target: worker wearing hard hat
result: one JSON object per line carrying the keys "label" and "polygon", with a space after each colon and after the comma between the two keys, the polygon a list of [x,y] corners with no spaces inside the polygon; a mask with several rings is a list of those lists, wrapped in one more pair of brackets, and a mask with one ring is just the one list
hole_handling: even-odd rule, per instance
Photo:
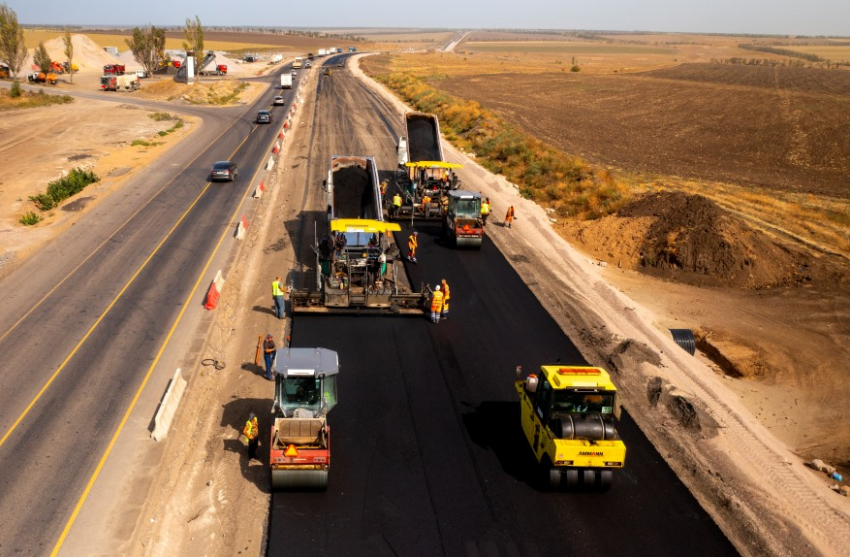
{"label": "worker wearing hard hat", "polygon": [[443,292],[441,292],[441,286],[437,285],[432,295],[431,300],[431,321],[434,323],[439,323],[444,299]]}
{"label": "worker wearing hard hat", "polygon": [[249,462],[257,458],[256,454],[259,443],[259,438],[258,436],[259,432],[258,421],[254,413],[251,412],[241,434],[247,439]]}

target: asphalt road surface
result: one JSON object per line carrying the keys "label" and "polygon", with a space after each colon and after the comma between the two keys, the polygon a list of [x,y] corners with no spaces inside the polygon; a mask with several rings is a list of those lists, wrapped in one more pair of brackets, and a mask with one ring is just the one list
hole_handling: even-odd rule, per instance
{"label": "asphalt road surface", "polygon": [[[328,418],[332,431],[332,463],[328,490],[323,493],[274,493],[267,554],[275,557],[295,555],[433,556],[438,555],[492,556],[613,555],[733,555],[738,554],[625,412],[618,429],[628,448],[626,468],[616,473],[608,494],[540,492],[533,484],[534,460],[519,428],[519,408],[513,384],[516,365],[529,371],[548,363],[584,364],[582,357],[493,244],[486,240],[480,251],[458,251],[441,244],[438,225],[416,225],[419,235],[418,265],[408,264],[412,284],[450,282],[452,300],[449,320],[433,325],[424,318],[381,316],[294,316],[291,342],[298,347],[322,346],[340,352],[339,404]],[[326,172],[330,154],[374,155],[387,176],[395,167],[395,143],[402,120],[345,71],[321,77],[308,162],[312,167],[302,220],[286,224],[308,268],[311,253],[306,246],[316,221],[321,222],[321,190],[311,185]],[[407,229],[396,240],[406,246]]]}
{"label": "asphalt road surface", "polygon": [[[252,107],[233,110],[193,108],[189,111],[211,122],[142,176],[130,183],[50,245],[0,281],[4,298],[0,315],[0,350],[3,370],[0,385],[0,555],[45,555],[54,548],[120,423],[222,235],[228,230],[256,169],[264,163],[288,107],[272,109],[280,116],[272,126],[258,126],[253,123],[258,108],[268,108],[278,91],[271,87]],[[233,156],[241,170],[235,183],[207,183],[212,162]],[[123,103],[135,102],[131,95],[106,95],[97,97]],[[157,107],[156,103],[141,100],[140,105]],[[280,78],[275,75],[264,78],[273,83]]]}

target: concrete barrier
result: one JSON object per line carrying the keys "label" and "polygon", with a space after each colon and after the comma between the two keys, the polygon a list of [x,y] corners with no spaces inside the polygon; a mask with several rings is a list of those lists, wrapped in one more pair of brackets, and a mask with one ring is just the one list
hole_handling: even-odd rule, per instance
{"label": "concrete barrier", "polygon": [[168,386],[154,418],[154,428],[151,433],[151,437],[158,442],[166,438],[179,405],[186,388],[187,382],[182,376],[180,367],[175,373]]}
{"label": "concrete barrier", "polygon": [[239,240],[244,239],[248,227],[248,223],[244,214],[241,219],[237,225],[235,237]]}
{"label": "concrete barrier", "polygon": [[266,168],[266,170],[270,170],[273,168],[274,164],[274,160],[271,156],[267,163]]}
{"label": "concrete barrier", "polygon": [[225,281],[220,270],[219,269],[208,290],[204,307],[205,309],[209,310],[216,309]]}
{"label": "concrete barrier", "polygon": [[257,199],[261,198],[263,193],[264,193],[265,189],[263,181],[261,180],[255,191],[253,195],[253,198]]}

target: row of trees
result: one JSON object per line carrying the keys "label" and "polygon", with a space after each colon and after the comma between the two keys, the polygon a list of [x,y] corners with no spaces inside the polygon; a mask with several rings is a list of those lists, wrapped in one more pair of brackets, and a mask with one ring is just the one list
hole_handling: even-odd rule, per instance
{"label": "row of trees", "polygon": [[[149,75],[163,67],[168,59],[165,49],[166,39],[166,28],[152,25],[148,27],[135,27],[132,31],[132,37],[124,40],[126,44],[131,51],[136,61],[143,67],[143,71]],[[194,52],[195,67],[198,68],[199,60],[203,60],[204,38],[204,30],[200,20],[197,15],[194,20],[187,18],[184,30],[185,40],[182,47],[188,52]]]}

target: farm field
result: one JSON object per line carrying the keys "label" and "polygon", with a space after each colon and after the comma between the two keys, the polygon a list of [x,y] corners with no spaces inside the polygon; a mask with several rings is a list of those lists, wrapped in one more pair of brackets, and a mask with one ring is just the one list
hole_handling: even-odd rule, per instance
{"label": "farm field", "polygon": [[438,87],[458,97],[474,99],[503,115],[507,120],[564,151],[607,166],[645,173],[734,183],[779,190],[848,198],[847,177],[850,172],[850,136],[841,131],[850,129],[850,72],[820,69],[703,64],[690,64],[638,74],[600,76],[562,73],[455,76],[433,81]]}

